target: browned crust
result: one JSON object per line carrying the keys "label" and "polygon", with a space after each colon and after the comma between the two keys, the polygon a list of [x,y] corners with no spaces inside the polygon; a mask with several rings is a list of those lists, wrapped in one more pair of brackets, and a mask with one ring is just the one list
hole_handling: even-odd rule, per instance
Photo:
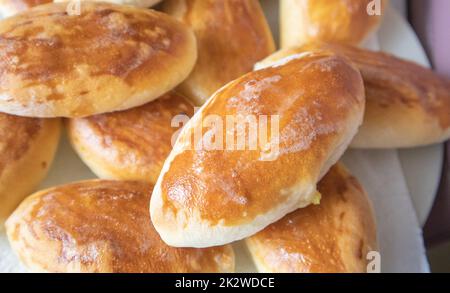
{"label": "browned crust", "polygon": [[46,122],[46,120],[21,117],[0,113],[0,176],[4,172],[6,167],[11,164],[14,164],[29,150],[30,146],[34,144],[36,138],[42,130]]}
{"label": "browned crust", "polygon": [[142,182],[122,181],[107,181],[95,180],[70,184],[39,192],[26,199],[10,218],[7,223],[7,231],[10,243],[25,265],[34,270],[53,272],[181,272],[228,272],[234,269],[234,254],[230,246],[205,249],[182,249],[172,248],[163,243],[150,223],[147,206],[153,186]]}
{"label": "browned crust", "polygon": [[155,99],[175,86],[187,77],[194,65],[196,57],[195,37],[190,29],[165,14],[152,10],[140,9],[127,6],[102,3],[87,2],[82,4],[81,15],[66,15],[66,3],[55,3],[39,6],[13,17],[0,21],[0,50],[3,56],[0,62],[0,111],[26,116],[51,117],[59,116],[68,117],[79,117],[118,110],[122,110],[141,105]]}
{"label": "browned crust", "polygon": [[164,2],[164,10],[185,23],[192,28],[196,36],[198,44],[198,61],[189,78],[180,85],[180,91],[192,100],[196,105],[201,105],[216,91],[230,81],[251,71],[254,64],[267,56],[275,50],[273,38],[259,1],[255,0],[229,0],[225,1],[205,0],[169,0]]}
{"label": "browned crust", "polygon": [[143,180],[155,183],[165,160],[172,149],[172,138],[182,125],[172,125],[173,118],[184,116],[184,120],[192,117],[194,108],[185,98],[174,92],[170,92],[154,101],[139,107],[124,111],[98,115],[85,118],[72,119],[67,121],[67,129],[72,145],[85,162],[100,178],[128,180]]}
{"label": "browned crust", "polygon": [[380,24],[389,0],[382,0],[381,10],[381,15],[369,15],[367,11],[368,5],[374,1],[370,0],[281,0],[280,16],[281,36],[281,48],[287,48],[293,46],[306,44],[312,41],[330,41],[343,43],[353,45],[357,45],[364,41]]}
{"label": "browned crust", "polygon": [[59,141],[61,125],[59,119],[37,119],[21,117],[0,113],[0,230],[3,230],[3,222],[24,198],[32,192],[46,175],[51,165]]}
{"label": "browned crust", "polygon": [[367,101],[364,122],[351,146],[362,148],[391,148],[412,147],[442,142],[450,138],[450,80],[435,73],[431,70],[412,62],[398,58],[389,54],[333,43],[314,42],[303,46],[283,50],[274,54],[262,63],[267,63],[294,54],[313,51],[323,51],[334,52],[350,59],[361,72],[365,85]]}
{"label": "browned crust", "polygon": [[[337,160],[333,156],[339,155],[340,150],[353,135],[362,119],[364,107],[364,97],[362,81],[359,72],[342,59],[331,54],[314,54],[294,60],[283,66],[252,72],[229,84],[217,93],[198,114],[204,119],[211,115],[217,115],[226,121],[226,116],[270,115],[280,115],[280,156],[274,161],[261,161],[262,149],[252,150],[187,150],[181,148],[171,162],[167,172],[162,174],[160,179],[162,204],[162,211],[156,212],[177,217],[179,212],[192,219],[199,213],[201,220],[214,226],[218,224],[232,227],[252,222],[256,218],[289,201],[293,195],[285,190],[293,188],[306,189],[315,185],[328,160]],[[193,140],[193,132],[200,120],[193,118],[191,123],[182,133],[177,143],[181,145]],[[166,225],[156,215],[152,220],[159,219],[162,226]],[[203,134],[210,129],[203,126]]]}
{"label": "browned crust", "polygon": [[322,196],[320,204],[297,210],[253,236],[245,240],[260,270],[271,272],[332,273],[360,273],[367,272],[367,256],[369,252],[377,250],[377,244],[376,227],[373,210],[365,192],[355,177],[351,176],[342,165],[334,166],[318,185],[318,189]]}

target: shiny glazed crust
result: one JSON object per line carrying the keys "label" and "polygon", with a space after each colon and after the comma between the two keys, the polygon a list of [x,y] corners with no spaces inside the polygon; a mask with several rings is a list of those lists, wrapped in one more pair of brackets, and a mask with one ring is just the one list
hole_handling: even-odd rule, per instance
{"label": "shiny glazed crust", "polygon": [[55,3],[39,6],[12,17],[0,21],[0,51],[3,55],[0,62],[2,77],[0,81],[0,111],[23,116],[44,117],[81,117],[131,108],[150,102],[170,90],[186,78],[195,64],[196,56],[196,43],[194,35],[191,30],[171,17],[157,11],[105,3],[86,2],[82,4],[81,15],[69,15],[65,12],[67,3]]}
{"label": "shiny glazed crust", "polygon": [[359,148],[398,148],[415,147],[444,142],[450,138],[450,80],[420,65],[401,59],[389,54],[362,49],[344,45],[316,42],[303,46],[282,50],[272,55],[257,65],[257,68],[268,66],[284,58],[313,51],[323,51],[334,52],[351,60],[360,70],[364,81],[366,93],[366,111],[363,124],[350,147]]}
{"label": "shiny glazed crust", "polygon": [[259,1],[255,0],[229,0],[225,1],[205,0],[166,0],[163,9],[192,28],[196,36],[198,44],[198,61],[192,73],[180,86],[179,90],[190,99],[195,105],[202,105],[209,99],[214,92],[230,81],[252,71],[254,64],[275,51],[274,41]]}
{"label": "shiny glazed crust", "polygon": [[365,192],[355,177],[351,176],[342,165],[335,165],[318,184],[318,190],[321,194],[321,201],[319,205],[315,205],[300,209],[286,216],[281,220],[269,226],[262,231],[246,239],[247,245],[259,272],[282,273],[362,273],[367,272],[367,256],[370,251],[377,251],[377,236],[373,209]]}
{"label": "shiny glazed crust", "polygon": [[45,177],[52,163],[59,141],[60,136],[61,124],[59,119],[37,119],[21,117],[0,113],[0,230],[4,230],[3,224],[6,219],[24,198],[30,194]]}
{"label": "shiny glazed crust", "polygon": [[[228,243],[250,236],[296,209],[309,205],[314,199],[316,183],[340,157],[352,139],[363,119],[364,107],[364,90],[361,77],[358,71],[343,59],[331,54],[311,54],[280,65],[250,73],[230,83],[215,94],[194,116],[181,133],[169,157],[166,161],[153,193],[150,207],[153,224],[165,242],[172,246],[191,247],[206,247]],[[236,142],[216,148],[195,148],[201,140],[195,138],[196,129],[201,129],[203,133],[211,133],[208,120],[214,117],[226,122],[226,116],[237,117],[249,117],[267,116],[268,133],[277,128],[270,126],[279,117],[279,136],[267,135],[267,143],[251,151],[248,143],[244,151],[238,148]],[[239,125],[227,128],[227,133],[235,135]],[[216,136],[225,140],[219,130]]]}
{"label": "shiny glazed crust", "polygon": [[182,249],[172,248],[164,244],[150,223],[147,206],[152,189],[150,184],[133,181],[116,181],[94,180],[70,184],[38,192],[25,200],[8,220],[6,225],[8,238],[13,249],[27,267],[33,271],[43,272],[119,272],[123,273],[156,272],[232,272],[234,268],[234,253],[230,246],[217,247],[208,249]]}
{"label": "shiny glazed crust", "polygon": [[186,120],[193,115],[194,108],[186,99],[174,92],[170,92],[154,101],[139,107],[128,110],[93,116],[85,118],[69,119],[66,124],[67,131],[72,145],[83,160],[98,177],[105,179],[132,180],[142,180],[155,184],[164,162],[172,148],[172,138],[182,125],[171,124],[178,121],[177,117]]}
{"label": "shiny glazed crust", "polygon": [[281,48],[288,48],[292,46],[302,45],[314,41],[332,41],[355,45],[362,43],[370,34],[376,30],[381,22],[384,11],[388,4],[388,0],[382,0],[381,10],[381,15],[369,15],[367,11],[368,4],[374,2],[371,0],[280,0],[280,26]]}

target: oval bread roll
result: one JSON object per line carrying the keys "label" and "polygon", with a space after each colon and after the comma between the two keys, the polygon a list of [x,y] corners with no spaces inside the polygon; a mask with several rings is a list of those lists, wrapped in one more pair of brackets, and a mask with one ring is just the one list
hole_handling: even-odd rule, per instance
{"label": "oval bread roll", "polygon": [[375,219],[371,204],[365,192],[357,180],[341,165],[337,165],[319,182],[318,189],[322,196],[320,204],[297,210],[253,236],[245,240],[247,245],[259,272],[282,273],[362,273],[367,272],[367,253],[378,250]]}
{"label": "oval bread roll", "polygon": [[178,130],[177,124],[172,125],[172,120],[179,115],[184,115],[186,119],[193,116],[193,106],[185,99],[173,91],[154,101],[139,107],[124,111],[98,115],[85,118],[70,119],[67,123],[67,131],[72,145],[82,159],[92,170],[98,176],[103,179],[136,180],[148,181],[154,184],[158,177],[164,162],[172,148],[172,138]]}
{"label": "oval bread roll", "polygon": [[444,142],[450,138],[450,80],[426,68],[419,65],[382,52],[376,52],[344,45],[325,43],[312,43],[307,45],[279,51],[257,65],[256,69],[268,66],[284,58],[306,52],[321,50],[334,52],[350,59],[360,70],[364,81],[366,93],[366,111],[363,124],[350,147],[359,148],[398,148],[415,147]]}
{"label": "oval bread roll", "polygon": [[[381,22],[384,11],[388,4],[388,0],[381,0],[380,10],[376,12],[377,7],[368,6],[376,2],[372,0],[280,0],[280,28],[281,48],[287,48],[293,46],[302,45],[314,41],[329,41],[340,42],[353,45],[357,45],[361,43],[372,33],[376,30]],[[380,13],[382,15],[369,15],[368,11],[368,7],[370,12]]]}
{"label": "oval bread roll", "polygon": [[55,3],[39,6],[7,19],[0,21],[0,38],[6,41],[0,43],[0,51],[4,54],[0,61],[0,111],[23,116],[48,117],[81,117],[135,107],[151,101],[172,89],[188,76],[194,65],[196,58],[196,44],[195,37],[191,30],[171,17],[156,11],[106,3],[82,2],[81,15],[69,15],[65,12],[67,3]]}
{"label": "oval bread roll", "polygon": [[52,0],[0,0],[0,16],[7,17],[11,16],[18,13],[29,9],[32,7],[53,2]]}
{"label": "oval bread roll", "polygon": [[253,70],[253,64],[274,52],[275,47],[273,38],[260,4],[258,0],[229,0],[225,1],[209,0],[165,0],[163,10],[185,23],[192,28],[197,38],[198,46],[198,60],[191,75],[180,85],[179,90],[196,105],[202,105],[216,91],[230,81],[235,79]]}
{"label": "oval bread roll", "polygon": [[27,267],[33,271],[43,272],[138,273],[162,272],[169,273],[214,272],[232,272],[234,268],[234,253],[230,246],[217,247],[208,249],[179,249],[170,247],[164,244],[150,223],[147,206],[153,186],[142,182],[130,181],[118,181],[94,180],[75,183],[50,189],[36,193],[25,200],[8,220],[6,225],[8,238],[13,249]]}
{"label": "oval bread roll", "polygon": [[[311,54],[282,65],[250,73],[230,83],[215,94],[194,116],[183,129],[169,157],[166,161],[154,190],[150,208],[153,223],[163,240],[170,245],[180,247],[207,247],[229,243],[250,236],[296,209],[307,206],[316,199],[316,183],[340,157],[352,139],[363,119],[364,107],[364,90],[360,73],[342,58],[329,54]],[[239,133],[250,133],[252,118],[260,133],[254,141],[252,135],[239,135]],[[230,118],[236,118],[237,122],[241,116],[246,124],[225,122]],[[239,141],[243,138],[247,141],[260,142],[255,145],[248,143],[243,148]],[[203,135],[197,140],[200,130]],[[221,133],[226,124],[226,131]]]}
{"label": "oval bread roll", "polygon": [[32,192],[46,176],[54,157],[59,141],[60,136],[61,124],[59,119],[34,119],[21,117],[0,113],[0,230],[4,230],[4,222],[22,200]]}

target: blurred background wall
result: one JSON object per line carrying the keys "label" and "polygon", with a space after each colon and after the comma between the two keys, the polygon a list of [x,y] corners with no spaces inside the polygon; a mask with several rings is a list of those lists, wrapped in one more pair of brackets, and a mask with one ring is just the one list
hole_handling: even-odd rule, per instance
{"label": "blurred background wall", "polygon": [[[429,58],[435,70],[441,74],[450,78],[450,0],[394,0],[393,4],[407,15],[428,55]],[[443,167],[442,178],[437,198],[429,218],[424,228],[424,236],[427,247],[430,264],[433,272],[450,272],[450,161],[449,157],[450,151],[450,144],[446,145],[446,157]]]}

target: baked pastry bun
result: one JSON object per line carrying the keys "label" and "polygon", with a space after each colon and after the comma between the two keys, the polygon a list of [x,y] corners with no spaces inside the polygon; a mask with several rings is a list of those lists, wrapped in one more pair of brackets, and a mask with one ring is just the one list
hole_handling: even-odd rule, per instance
{"label": "baked pastry bun", "polygon": [[206,247],[225,244],[250,236],[295,210],[311,204],[316,198],[316,183],[340,157],[356,133],[363,118],[365,100],[363,83],[359,71],[344,59],[331,54],[310,54],[278,66],[250,73],[228,84],[215,94],[194,116],[182,130],[172,151],[165,163],[153,193],[150,207],[153,224],[165,242],[172,246],[183,247]]}
{"label": "baked pastry bun", "polygon": [[318,183],[318,190],[321,194],[320,204],[297,210],[253,236],[246,239],[246,243],[259,272],[282,273],[362,273],[367,272],[367,257],[369,252],[378,250],[376,227],[373,210],[370,202],[364,190],[356,179],[341,165],[333,166],[325,177]]}
{"label": "baked pastry bun", "polygon": [[[139,7],[144,8],[148,8],[153,6],[162,1],[160,0],[81,0],[81,2],[87,1],[96,2],[103,2],[116,4],[121,5],[127,5]],[[55,0],[52,2],[69,2],[72,0]]]}
{"label": "baked pastry bun", "polygon": [[0,16],[4,17],[8,17],[18,13],[29,9],[32,7],[36,6],[53,2],[52,0],[0,0]]}
{"label": "baked pastry bun", "polygon": [[45,177],[53,160],[59,141],[60,136],[61,124],[59,119],[37,119],[21,117],[0,113],[0,230],[4,230],[4,222],[23,199],[33,191]]}
{"label": "baked pastry bun", "polygon": [[306,52],[321,50],[334,52],[350,59],[360,70],[364,81],[366,93],[366,111],[363,124],[350,146],[357,148],[400,148],[415,147],[444,142],[450,138],[450,80],[422,66],[382,52],[376,52],[345,45],[326,43],[313,43],[303,46],[282,50],[274,54],[256,66],[256,68],[267,66],[283,58]]}
{"label": "baked pastry bun", "polygon": [[139,107],[124,111],[98,115],[85,118],[71,119],[67,121],[66,127],[72,145],[81,158],[97,176],[104,179],[137,180],[148,181],[154,184],[158,177],[164,162],[171,150],[173,138],[178,131],[177,124],[172,125],[173,118],[184,116],[186,120],[193,115],[194,108],[186,99],[174,92],[169,92],[156,100]]}
{"label": "baked pastry bun", "polygon": [[[381,22],[385,9],[388,4],[388,0],[381,0],[380,7],[370,7],[377,1],[369,0],[280,0],[280,28],[281,48],[287,48],[293,46],[302,45],[314,41],[327,41],[339,42],[353,45],[357,45],[361,43],[377,29]],[[374,13],[381,13],[372,15],[372,9]]]}
{"label": "baked pastry bun", "polygon": [[67,3],[55,3],[38,6],[13,17],[0,21],[0,37],[6,41],[0,43],[0,50],[5,55],[0,60],[0,111],[23,116],[48,117],[80,117],[132,108],[150,102],[170,90],[186,78],[195,64],[196,56],[196,45],[195,36],[189,28],[166,14],[150,10],[98,2],[86,2],[82,4],[81,15],[67,15],[66,10]]}
{"label": "baked pastry bun", "polygon": [[216,91],[230,81],[235,79],[252,70],[254,64],[275,51],[274,41],[270,29],[258,0],[229,0],[225,1],[209,0],[165,0],[163,4],[163,10],[180,20],[192,28],[196,36],[198,44],[198,61],[191,74],[179,87],[180,92],[189,98],[195,105],[202,105]]}
{"label": "baked pastry bun", "polygon": [[208,272],[232,272],[234,268],[234,254],[231,247],[227,246],[204,249],[185,249],[173,248],[164,244],[150,223],[147,205],[153,187],[147,183],[132,181],[120,181],[92,180],[66,185],[39,192],[27,198],[11,216],[6,225],[8,238],[12,248],[30,270],[40,272],[134,273],[150,273],[154,272],[175,273]]}

